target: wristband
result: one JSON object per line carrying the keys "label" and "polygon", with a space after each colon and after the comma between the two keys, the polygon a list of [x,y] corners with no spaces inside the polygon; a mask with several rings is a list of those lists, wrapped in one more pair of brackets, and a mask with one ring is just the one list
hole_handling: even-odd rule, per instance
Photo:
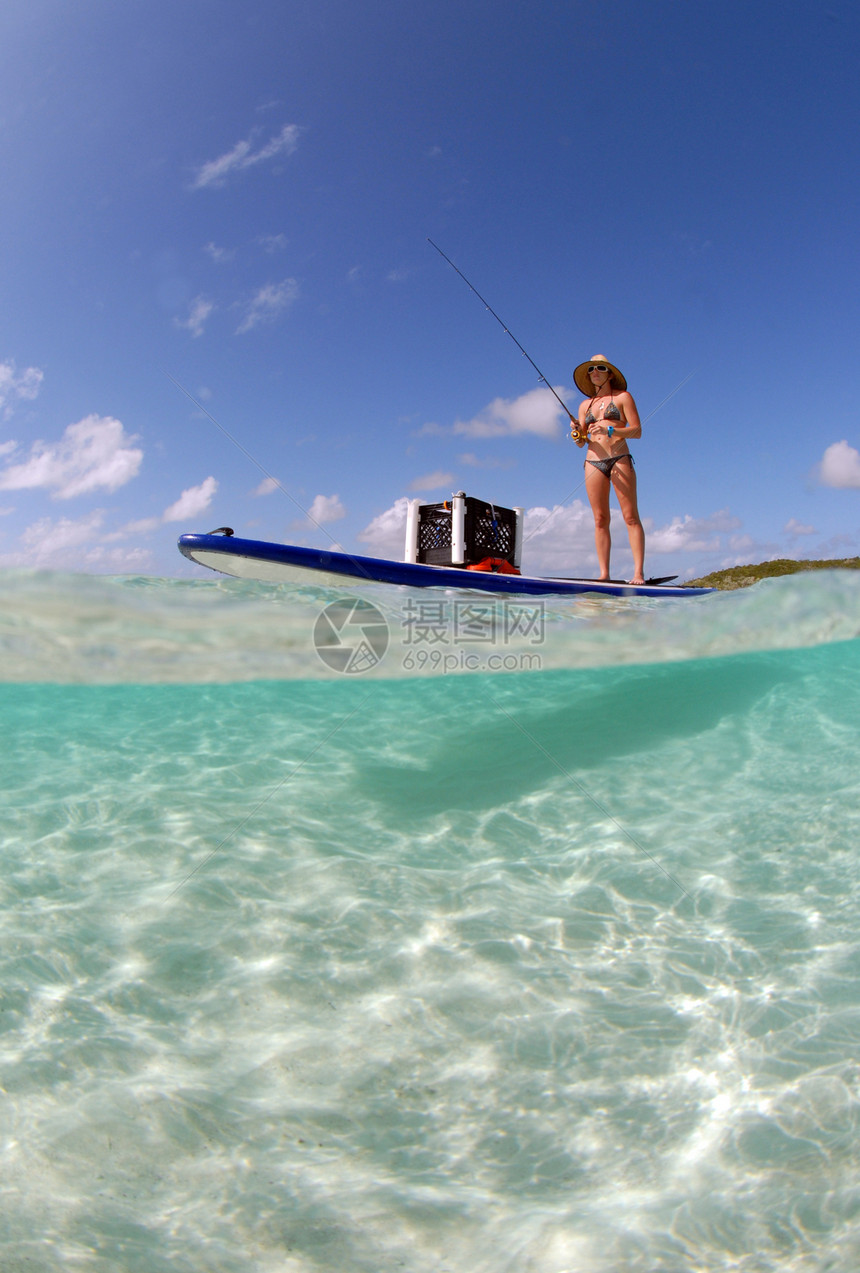
{"label": "wristband", "polygon": [[607,430],[607,437],[611,438],[614,433],[614,426],[610,425]]}

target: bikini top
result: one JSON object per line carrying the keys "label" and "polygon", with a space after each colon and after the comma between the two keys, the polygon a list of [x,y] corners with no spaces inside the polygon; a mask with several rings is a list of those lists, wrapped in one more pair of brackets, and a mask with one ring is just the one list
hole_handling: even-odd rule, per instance
{"label": "bikini top", "polygon": [[[619,410],[614,401],[610,401],[609,405],[604,412],[602,419],[621,422],[621,415]],[[590,406],[584,421],[585,425],[589,425],[597,422],[598,418],[594,415]]]}

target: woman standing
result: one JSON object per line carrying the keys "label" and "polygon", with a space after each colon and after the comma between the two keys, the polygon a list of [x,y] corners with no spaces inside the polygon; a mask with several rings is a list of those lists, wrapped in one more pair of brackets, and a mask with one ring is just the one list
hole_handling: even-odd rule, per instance
{"label": "woman standing", "polygon": [[595,542],[601,581],[610,579],[610,489],[614,488],[627,527],[634,564],[632,584],[643,584],[645,537],[638,510],[636,474],[627,444],[628,439],[641,437],[641,424],[635,402],[627,390],[627,382],[621,372],[602,355],[598,355],[576,367],[573,376],[575,385],[587,396],[578,409],[578,425],[572,425],[571,435],[580,447],[588,445],[585,467],[585,484],[595,523]]}

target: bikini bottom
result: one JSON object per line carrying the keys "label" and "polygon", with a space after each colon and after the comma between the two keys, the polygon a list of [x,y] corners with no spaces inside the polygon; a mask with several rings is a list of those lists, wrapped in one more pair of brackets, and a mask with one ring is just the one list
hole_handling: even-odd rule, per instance
{"label": "bikini bottom", "polygon": [[617,462],[623,459],[628,459],[633,466],[633,456],[629,453],[624,453],[605,459],[591,460],[587,460],[586,463],[590,464],[596,468],[608,478],[610,477],[614,466]]}

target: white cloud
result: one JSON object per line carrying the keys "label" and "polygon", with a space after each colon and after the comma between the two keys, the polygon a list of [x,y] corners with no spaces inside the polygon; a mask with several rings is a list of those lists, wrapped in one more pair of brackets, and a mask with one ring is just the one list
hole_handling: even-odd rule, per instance
{"label": "white cloud", "polygon": [[243,166],[251,166],[268,160],[282,153],[292,154],[297,147],[302,130],[298,125],[284,125],[280,133],[274,136],[267,145],[251,155]]}
{"label": "white cloud", "polygon": [[284,250],[287,245],[287,237],[282,233],[259,236],[257,241],[266,253],[271,254]]}
{"label": "white cloud", "polygon": [[371,522],[357,537],[360,542],[367,543],[380,556],[390,558],[402,558],[405,539],[405,531],[407,511],[410,500],[404,496],[397,499],[392,507],[375,517]]}
{"label": "white cloud", "polygon": [[200,485],[184,489],[178,500],[163,512],[163,522],[181,521],[194,517],[206,510],[218,489],[218,483],[213,476],[209,476]]}
{"label": "white cloud", "polygon": [[729,536],[728,547],[731,552],[739,555],[735,564],[741,564],[750,560],[750,556],[755,553],[760,556],[767,555],[772,559],[781,555],[780,550],[772,545],[764,544],[756,539],[751,535],[746,533],[741,535]]}
{"label": "white cloud", "polygon": [[0,362],[0,410],[6,419],[10,416],[18,400],[32,400],[37,396],[43,379],[43,371],[34,367],[28,367],[20,373],[16,372],[14,361]]}
{"label": "white cloud", "polygon": [[101,545],[97,545],[87,553],[83,563],[88,570],[103,573],[151,573],[153,565],[152,551],[139,546],[122,549],[108,549]]}
{"label": "white cloud", "polygon": [[536,388],[513,400],[496,398],[476,416],[468,421],[457,421],[451,430],[455,434],[484,438],[515,435],[529,433],[548,438],[556,438],[559,434],[559,418],[562,410],[552,392],[546,388]]}
{"label": "white cloud", "polygon": [[290,124],[283,126],[280,132],[257,150],[253,149],[254,133],[249,139],[240,141],[229,151],[217,158],[202,165],[198,170],[192,184],[193,189],[224,186],[229,175],[267,161],[279,155],[290,155],[296,150],[302,130],[298,125]]}
{"label": "white cloud", "polygon": [[[525,573],[543,575],[589,576],[596,572],[597,563],[594,548],[594,521],[588,504],[577,499],[569,506],[558,506],[554,509],[532,508],[525,512],[523,567]],[[754,545],[749,536],[731,533],[741,528],[741,522],[725,508],[708,517],[696,518],[689,515],[675,517],[668,525],[656,528],[646,519],[646,559],[653,554],[726,553],[728,549],[739,555],[737,561],[750,560],[749,552],[757,547],[760,554],[772,546]],[[611,511],[612,559],[613,574],[623,578],[630,560],[629,540],[620,510],[613,506]],[[701,569],[688,567],[688,575],[702,573]]]}
{"label": "white cloud", "polygon": [[526,510],[524,520],[522,566],[524,573],[541,574],[584,575],[596,562],[594,551],[594,522],[589,506],[576,499],[571,505],[556,505],[552,509],[537,506]]}
{"label": "white cloud", "polygon": [[119,530],[104,536],[105,543],[149,533],[159,528],[164,522],[164,517],[151,517],[137,520],[126,524]]}
{"label": "white cloud", "polygon": [[796,518],[791,518],[786,524],[783,529],[785,533],[794,536],[809,535],[817,533],[815,527],[801,523]]}
{"label": "white cloud", "polygon": [[205,245],[203,250],[207,253],[216,264],[221,264],[232,260],[235,255],[235,250],[218,247],[212,240]]}
{"label": "white cloud", "polygon": [[110,537],[101,535],[104,518],[102,510],[94,510],[79,519],[62,518],[55,521],[49,518],[43,518],[27,527],[19,538],[20,550],[0,556],[0,565],[7,567],[43,569],[86,570],[117,573],[152,569],[151,553],[139,545],[121,548],[105,546]]}
{"label": "white cloud", "polygon": [[[0,566],[105,571],[143,570],[152,566],[151,552],[140,543],[142,537],[151,534],[167,523],[193,518],[207,508],[218,488],[218,482],[210,476],[198,486],[185,489],[179,499],[160,516],[137,519],[111,532],[105,529],[105,512],[97,508],[78,519],[62,518],[55,521],[47,517],[34,522],[20,536],[17,551],[0,554]],[[119,548],[120,542],[129,540],[138,541]]]}
{"label": "white cloud", "polygon": [[106,543],[136,537],[153,532],[165,524],[193,517],[205,511],[218,489],[218,482],[214,477],[210,476],[197,486],[184,489],[178,500],[171,505],[159,516],[139,519],[125,524],[117,530],[105,535],[102,540]]}
{"label": "white cloud", "polygon": [[844,439],[831,445],[826,449],[818,467],[818,480],[821,485],[833,488],[860,488],[860,453]]}
{"label": "white cloud", "polygon": [[204,325],[216,307],[213,302],[199,295],[190,304],[188,317],[183,320],[175,318],[174,323],[180,329],[189,331],[192,337],[200,337],[203,333]]}
{"label": "white cloud", "polygon": [[515,462],[511,457],[506,459],[492,456],[483,458],[479,458],[476,454],[469,452],[461,453],[457,458],[460,463],[473,467],[485,469],[502,468],[509,468],[514,466]]}
{"label": "white cloud", "polygon": [[28,552],[37,560],[42,560],[47,556],[54,556],[65,552],[70,549],[77,549],[93,540],[103,524],[104,516],[102,510],[94,510],[78,520],[63,518],[56,521],[46,517],[34,523],[25,530],[20,537],[20,541]]}
{"label": "white cloud", "polygon": [[445,471],[437,470],[431,473],[415,478],[410,484],[410,490],[423,492],[449,488],[453,484],[454,475]]}
{"label": "white cloud", "polygon": [[137,439],[126,434],[120,420],[93,414],[66,428],[62,440],[52,445],[39,440],[32,445],[29,459],[7,467],[0,474],[0,490],[44,488],[52,491],[55,498],[70,498],[99,489],[113,491],[124,485],[137,475],[143,458],[143,451],[130,445]]}
{"label": "white cloud", "polygon": [[[815,547],[815,556],[820,559],[831,559],[857,555],[860,544],[860,537],[857,532],[849,533],[842,532],[834,535],[823,541],[819,541]],[[810,556],[809,552],[805,552],[803,556]]]}
{"label": "white cloud", "polygon": [[261,287],[246,307],[245,316],[235,334],[244,334],[262,323],[272,322],[295,301],[299,293],[298,282],[293,278],[287,278],[278,284],[270,283]]}
{"label": "white cloud", "polygon": [[688,514],[674,517],[670,523],[663,527],[655,528],[650,520],[645,519],[647,551],[651,553],[692,552],[714,552],[723,549],[721,535],[741,527],[741,521],[730,513],[728,509],[723,509],[706,518],[695,518]]}
{"label": "white cloud", "polygon": [[309,511],[308,518],[313,524],[322,525],[341,519],[346,515],[346,510],[338,495],[325,496],[320,494],[315,497]]}
{"label": "white cloud", "polygon": [[266,496],[272,493],[279,488],[279,484],[275,478],[267,477],[251,492],[253,496],[257,497]]}

